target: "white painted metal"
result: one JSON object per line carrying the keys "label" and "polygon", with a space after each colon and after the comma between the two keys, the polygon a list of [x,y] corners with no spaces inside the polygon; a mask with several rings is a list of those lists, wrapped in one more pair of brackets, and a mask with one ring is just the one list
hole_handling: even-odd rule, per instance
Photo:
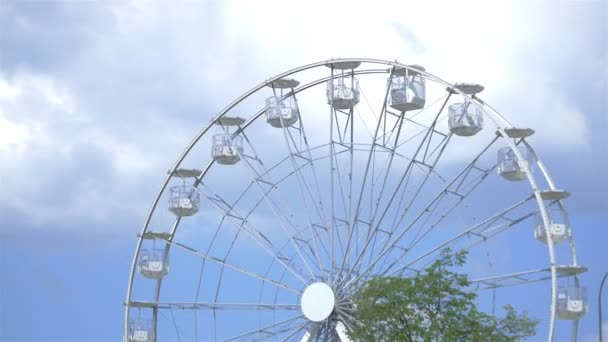
{"label": "white painted metal", "polygon": [[567,191],[556,189],[554,190],[544,190],[540,192],[540,196],[541,196],[543,200],[550,201],[557,201],[562,200],[569,197],[571,193]]}
{"label": "white painted metal", "polygon": [[237,135],[235,136],[229,133],[221,133],[213,136],[212,156],[216,163],[227,165],[233,165],[240,161],[241,156],[244,152],[242,136]]}
{"label": "white painted metal", "polygon": [[155,341],[154,337],[154,333],[151,322],[150,320],[142,319],[134,319],[130,322],[129,327],[128,342],[150,342]]}
{"label": "white painted metal", "polygon": [[530,136],[534,134],[536,132],[532,129],[528,128],[519,128],[512,127],[508,128],[504,128],[502,132],[497,130],[497,134],[503,136],[516,139],[519,138],[525,138]]}
{"label": "white painted metal", "polygon": [[166,309],[195,310],[228,310],[232,311],[253,310],[257,311],[262,310],[272,311],[275,310],[282,310],[293,311],[300,310],[300,306],[296,304],[257,303],[219,303],[197,302],[153,302],[133,301],[129,303],[129,305],[136,308],[162,308]]}
{"label": "white painted metal", "polygon": [[359,82],[356,78],[348,76],[338,76],[327,82],[327,103],[337,109],[350,109],[359,103],[360,97]]}
{"label": "white painted metal", "polygon": [[303,313],[306,318],[313,322],[320,322],[325,320],[330,316],[334,309],[335,299],[334,293],[330,286],[322,282],[316,282],[306,287],[301,298],[301,308]]}
{"label": "white painted metal", "polygon": [[140,235],[143,239],[147,239],[152,240],[156,239],[163,240],[170,240],[171,238],[171,234],[167,232],[159,232],[151,231],[151,230],[146,232],[142,235]]}
{"label": "white painted metal", "polygon": [[216,119],[215,119],[214,123],[221,126],[227,126],[225,127],[234,126],[239,126],[246,122],[246,119],[243,118],[238,116],[222,116]]}
{"label": "white painted metal", "polygon": [[447,87],[446,90],[447,91],[451,93],[456,93],[456,89],[468,95],[475,95],[483,91],[486,88],[482,85],[473,83],[457,83],[452,87]]}
{"label": "white painted metal", "polygon": [[309,342],[313,341],[318,334],[321,327],[321,324],[317,322],[313,322],[309,324],[309,326],[304,335],[301,339],[300,342]]}
{"label": "white painted metal", "polygon": [[138,265],[139,271],[144,277],[152,279],[159,279],[163,277],[168,274],[169,270],[169,260],[168,255],[165,255],[164,249],[147,249],[141,251]]}
{"label": "white painted metal", "polygon": [[292,89],[297,87],[300,83],[300,82],[294,79],[288,78],[284,78],[282,79],[278,79],[268,83],[268,86],[273,88],[282,89]]}
{"label": "white painted metal", "polygon": [[[568,240],[571,234],[571,229],[569,220],[566,212],[562,210],[559,206],[549,207],[547,212],[549,217],[550,223],[548,229],[551,238],[554,244],[558,244]],[[534,237],[538,240],[544,243],[548,243],[548,236],[541,215],[537,213],[535,221]]]}
{"label": "white painted metal", "polygon": [[499,150],[498,155],[498,165],[497,169],[498,173],[504,178],[511,181],[519,181],[526,180],[528,176],[526,172],[533,172],[533,162],[526,147],[519,147],[519,152],[522,156],[522,158],[518,157],[514,150],[509,147],[506,147]]}
{"label": "white painted metal", "polygon": [[196,178],[200,176],[202,172],[201,170],[193,169],[178,169],[174,171],[170,171],[167,173],[177,177],[184,178]]}
{"label": "white painted metal", "polygon": [[588,305],[586,293],[586,289],[582,287],[574,286],[568,287],[561,287],[558,289],[557,310],[557,318],[564,320],[578,320],[582,318],[588,310]]}
{"label": "white painted metal", "polygon": [[327,63],[326,62],[326,66],[332,68],[332,69],[343,70],[347,70],[354,69],[360,66],[362,62],[358,61],[332,61]]}
{"label": "white painted metal", "polygon": [[394,76],[404,76],[409,75],[411,76],[416,75],[420,75],[426,71],[426,70],[423,66],[415,64],[410,64],[412,65],[408,65],[405,67],[395,66],[395,68],[396,69],[392,70]]}
{"label": "white painted metal", "polygon": [[281,128],[284,126],[291,126],[297,122],[299,115],[297,104],[292,96],[282,100],[281,97],[273,96],[266,99],[266,105],[268,109],[266,111],[266,120],[272,127]]}
{"label": "white painted metal", "polygon": [[195,187],[186,185],[178,185],[170,188],[170,195],[168,207],[170,211],[179,217],[191,216],[198,212],[200,205],[200,196],[197,189]]}
{"label": "white painted metal", "polygon": [[[389,79],[390,89],[390,106],[399,111],[405,111],[418,110],[424,108],[426,99],[426,89],[425,80],[420,72],[401,68],[395,70],[393,77]],[[416,69],[423,70],[425,69],[416,65]]]}
{"label": "white painted metal", "polygon": [[[276,311],[301,307],[296,303],[264,303],[224,303],[216,298],[215,302],[202,302],[195,300],[190,303],[160,302],[161,279],[157,280],[153,299],[146,301],[133,301],[134,274],[145,240],[158,239],[166,242],[166,253],[173,247],[178,247],[224,269],[239,273],[276,290],[298,293],[305,292],[305,288],[293,288],[293,280],[308,284],[319,282],[335,286],[334,309],[318,326],[317,339],[334,340],[340,338],[336,322],[343,323],[345,333],[353,317],[352,306],[348,297],[371,276],[379,274],[402,274],[411,270],[403,256],[389,260],[389,256],[411,253],[462,201],[442,213],[433,213],[433,208],[450,196],[468,198],[471,191],[463,191],[457,184],[469,184],[474,177],[469,175],[477,172],[481,183],[494,168],[484,169],[475,161],[441,192],[411,224],[401,225],[404,216],[392,217],[388,210],[367,200],[358,205],[366,189],[375,188],[374,196],[385,199],[408,212],[430,176],[435,178],[434,169],[451,137],[437,130],[436,123],[443,109],[439,111],[432,124],[421,124],[411,117],[399,116],[393,128],[387,127],[385,109],[393,101],[389,89],[377,121],[377,130],[372,144],[362,144],[345,133],[353,130],[354,111],[344,112],[359,102],[359,84],[352,88],[358,91],[350,95],[348,106],[336,103],[333,96],[327,96],[331,105],[332,124],[329,144],[323,146],[309,146],[302,121],[306,114],[299,113],[299,120],[291,123],[283,118],[274,123],[283,130],[284,141],[290,141],[282,148],[289,153],[282,161],[293,164],[291,177],[297,177],[301,198],[311,198],[310,206],[304,209],[308,217],[315,216],[307,225],[296,227],[285,208],[286,203],[276,202],[274,193],[281,193],[282,180],[268,178],[268,174],[282,165],[262,162],[249,140],[247,150],[252,149],[253,153],[245,157],[254,187],[260,190],[261,197],[256,207],[266,204],[285,228],[289,257],[285,253],[284,247],[275,245],[251,219],[257,211],[239,213],[237,202],[247,194],[245,189],[235,203],[213,192],[205,197],[226,221],[255,241],[255,247],[264,250],[283,271],[282,277],[267,276],[228,261],[230,254],[214,255],[213,249],[203,252],[173,240],[180,224],[179,214],[168,234],[154,235],[149,226],[157,204],[172,177],[195,178],[194,187],[215,185],[202,183],[214,162],[208,162],[200,172],[180,173],[184,159],[201,139],[210,140],[208,133],[212,123],[219,123],[232,138],[266,135],[252,124],[267,112],[263,109],[245,119],[234,120],[233,109],[244,100],[270,86],[277,101],[295,101],[296,94],[324,83],[328,84],[328,95],[334,95],[334,82],[342,78],[387,73],[400,77],[406,75],[419,78],[426,84],[438,84],[448,89],[448,95],[457,94],[483,109],[487,117],[507,143],[522,177],[530,182],[546,235],[550,236],[550,222],[545,201],[559,201],[555,205],[564,209],[561,197],[545,167],[525,138],[532,134],[533,130],[515,128],[492,108],[474,95],[483,88],[452,85],[428,73],[421,67],[373,59],[341,59],[311,64],[286,72],[260,84],[231,103],[198,134],[179,157],[157,195],[142,230],[132,265],[125,310],[125,336],[129,336],[132,309],[144,306],[152,310],[152,333],[156,333],[158,313],[172,308],[193,309],[196,321],[196,311],[210,308],[216,312],[231,310]],[[394,189],[384,183],[378,185],[374,160],[384,153],[396,158],[410,158],[408,169],[429,167],[410,204],[400,200],[401,183]],[[469,234],[460,234],[430,249],[426,256],[432,259],[440,248],[462,240],[466,236],[474,236],[468,248],[472,248],[530,217],[534,213],[514,219],[512,215],[498,214],[484,225],[463,229]],[[234,331],[233,339],[257,340],[274,338],[289,340],[311,331],[309,321],[304,315],[264,325],[245,333]],[[568,237],[572,263],[562,266],[557,265],[553,239],[547,238],[550,266],[543,271],[551,281],[552,298],[548,337],[553,340],[557,295],[556,277],[571,277],[578,286],[578,275],[586,269],[577,265],[573,240],[570,233]],[[387,143],[387,137],[395,133],[394,146],[408,143],[409,138],[397,144],[402,125],[419,125],[425,134],[415,154],[402,156],[397,148]],[[363,182],[370,184],[359,192],[352,179],[335,156],[342,153],[350,156],[350,176],[359,166],[353,165],[352,156],[362,151],[370,154]],[[333,74],[303,85],[285,80],[294,74],[329,65]],[[524,272],[515,276],[485,281],[489,285],[508,286],[508,279],[518,278],[524,284],[543,279]],[[317,152],[329,146],[332,172],[316,172],[316,164],[326,158]],[[353,236],[354,246],[345,248],[352,257],[348,259],[339,254],[351,239],[342,240],[340,229],[347,229],[347,235]],[[531,171],[537,166],[550,189],[541,191]],[[421,232],[407,245],[402,245],[400,241],[410,229]],[[344,198],[348,199],[344,216],[338,208],[328,216],[329,209]],[[320,175],[326,181],[330,173],[333,185],[327,190],[317,179]],[[435,150],[429,147],[430,140],[442,142]],[[363,63],[367,66],[385,66],[379,69],[358,68]],[[528,149],[523,153],[515,147],[521,143]],[[234,133],[228,132],[228,126],[239,126]],[[401,182],[407,182],[410,171],[406,171]],[[348,121],[339,121],[338,115],[347,115]],[[424,224],[434,216],[439,219],[431,224]],[[420,114],[425,115],[426,106],[422,104]],[[220,234],[224,228],[220,225],[215,232]],[[237,155],[243,158],[243,150],[237,150]],[[290,93],[283,94],[282,89],[290,89]],[[359,236],[364,227],[367,235]],[[224,283],[218,281],[218,292]],[[437,157],[433,162],[426,155]],[[214,330],[218,328],[214,317]],[[575,337],[577,325],[572,330]],[[361,215],[362,210],[371,214]],[[302,232],[310,232],[306,238]],[[331,203],[324,202],[329,196]],[[201,278],[206,278],[201,269]]]}
{"label": "white painted metal", "polygon": [[555,269],[557,274],[565,276],[576,276],[588,271],[587,267],[574,264],[570,265],[555,265]]}
{"label": "white painted metal", "polygon": [[483,129],[483,109],[478,105],[470,101],[466,100],[462,103],[457,103],[450,105],[448,110],[449,114],[449,127],[451,132],[459,136],[473,136]]}
{"label": "white painted metal", "polygon": [[347,334],[347,329],[345,325],[342,321],[339,321],[336,323],[335,330],[341,342],[352,342],[352,341]]}

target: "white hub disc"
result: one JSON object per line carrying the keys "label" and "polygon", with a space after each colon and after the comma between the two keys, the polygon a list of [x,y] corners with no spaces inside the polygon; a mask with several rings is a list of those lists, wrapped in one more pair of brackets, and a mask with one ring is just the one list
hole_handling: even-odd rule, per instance
{"label": "white hub disc", "polygon": [[301,298],[301,309],[306,318],[314,322],[320,322],[328,318],[334,309],[335,299],[333,290],[326,284],[319,281],[308,286],[304,291]]}

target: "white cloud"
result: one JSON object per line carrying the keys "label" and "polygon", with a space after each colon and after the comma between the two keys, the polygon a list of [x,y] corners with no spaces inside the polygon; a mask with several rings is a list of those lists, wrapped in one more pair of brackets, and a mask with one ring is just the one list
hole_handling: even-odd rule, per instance
{"label": "white cloud", "polygon": [[10,98],[8,99],[15,98],[17,95],[17,89],[11,86],[9,83],[2,79],[1,81],[0,79],[0,98]]}
{"label": "white cloud", "polygon": [[[517,126],[530,125],[538,131],[535,142],[548,149],[584,148],[589,134],[587,120],[576,103],[576,98],[564,93],[563,73],[570,71],[575,60],[582,65],[597,65],[597,56],[582,57],[578,54],[593,41],[578,38],[588,36],[586,27],[571,28],[555,26],[572,10],[566,3],[548,9],[543,5],[506,2],[467,1],[463,3],[382,1],[373,5],[348,2],[310,3],[305,6],[280,2],[243,2],[228,2],[221,6],[180,6],[160,7],[138,4],[138,11],[121,11],[119,21],[128,34],[127,43],[135,34],[142,42],[151,42],[153,37],[163,41],[169,36],[177,37],[165,63],[173,61],[176,78],[181,85],[190,85],[218,109],[251,86],[272,75],[298,65],[334,57],[357,56],[385,58],[426,65],[431,72],[449,81],[473,81],[485,84],[488,89],[483,96]],[[558,45],[545,43],[547,34],[560,37],[565,41]],[[200,20],[201,12],[209,16],[208,20]],[[543,46],[544,51],[538,52],[537,44]]]}
{"label": "white cloud", "polygon": [[20,72],[11,79],[0,79],[13,96],[0,97],[0,164],[11,166],[0,168],[3,190],[0,196],[0,203],[15,215],[25,217],[28,222],[44,227],[51,222],[66,223],[93,219],[98,222],[110,221],[121,215],[135,215],[141,217],[146,208],[139,203],[143,185],[152,190],[151,184],[141,184],[146,180],[161,176],[185,139],[172,139],[174,133],[182,134],[180,126],[158,118],[140,122],[138,134],[117,133],[113,125],[121,125],[118,121],[108,126],[98,123],[95,117],[102,114],[82,103],[78,93],[62,84],[63,82],[52,77]]}
{"label": "white cloud", "polygon": [[[15,178],[24,169],[30,177],[39,176],[34,183],[11,186],[5,196],[33,197],[46,182],[44,170],[74,156],[80,146],[90,146],[111,165],[113,187],[129,188],[130,176],[156,177],[167,168],[191,136],[228,102],[261,81],[292,67],[334,57],[375,57],[425,65],[429,71],[449,81],[471,81],[486,84],[484,98],[499,109],[516,126],[530,126],[538,131],[533,140],[545,150],[584,149],[591,129],[575,97],[565,89],[564,74],[572,70],[574,61],[581,69],[571,80],[592,75],[603,63],[596,53],[579,54],[593,44],[592,27],[559,25],[572,10],[562,2],[551,8],[523,3],[474,1],[457,2],[383,1],[371,3],[335,2],[310,2],[305,5],[277,1],[265,2],[185,3],[164,5],[145,2],[109,3],[110,11],[99,11],[109,20],[91,20],[69,28],[90,33],[73,37],[85,40],[70,48],[70,59],[54,69],[39,70],[22,66],[0,76],[0,159],[11,162],[11,170],[0,171],[3,178]],[[545,38],[550,34],[563,40],[558,45]],[[596,75],[590,84],[595,88],[602,77]],[[59,43],[44,49],[65,49]],[[23,59],[32,58],[24,52]]]}
{"label": "white cloud", "polygon": [[23,155],[23,145],[27,143],[27,141],[30,136],[28,129],[23,125],[19,125],[12,122],[6,119],[3,114],[0,107],[0,151],[5,151],[14,148],[16,153],[18,157]]}

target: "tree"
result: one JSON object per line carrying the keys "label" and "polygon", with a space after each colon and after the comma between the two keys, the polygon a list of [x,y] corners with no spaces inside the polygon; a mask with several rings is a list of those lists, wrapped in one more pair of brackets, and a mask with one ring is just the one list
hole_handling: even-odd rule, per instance
{"label": "tree", "polygon": [[516,341],[525,337],[534,336],[538,320],[530,318],[526,312],[519,314],[509,305],[504,307],[506,314],[500,318],[478,311],[474,303],[477,295],[467,289],[470,284],[467,276],[450,270],[464,264],[466,257],[466,251],[455,253],[446,248],[432,265],[416,275],[408,278],[394,277],[377,277],[372,279],[357,292],[354,298],[356,309],[356,321],[349,334],[354,341],[504,341]]}

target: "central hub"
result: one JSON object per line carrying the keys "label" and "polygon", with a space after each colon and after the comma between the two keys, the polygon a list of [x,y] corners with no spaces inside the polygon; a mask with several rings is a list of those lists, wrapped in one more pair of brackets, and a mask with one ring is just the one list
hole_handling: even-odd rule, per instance
{"label": "central hub", "polygon": [[335,300],[334,293],[330,286],[322,282],[316,282],[306,287],[301,298],[301,309],[305,317],[312,322],[320,322],[328,318],[334,310]]}

